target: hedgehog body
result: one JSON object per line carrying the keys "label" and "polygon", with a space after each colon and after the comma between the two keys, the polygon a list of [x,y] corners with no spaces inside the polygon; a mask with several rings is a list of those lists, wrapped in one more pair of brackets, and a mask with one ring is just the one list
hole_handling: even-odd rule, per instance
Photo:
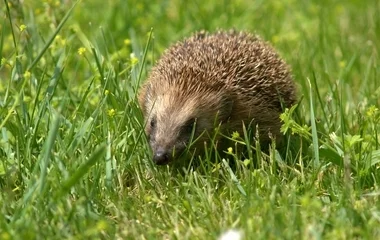
{"label": "hedgehog body", "polygon": [[289,107],[296,102],[295,88],[289,68],[270,45],[259,38],[248,33],[231,31],[229,32],[221,31],[215,33],[199,32],[191,37],[177,43],[167,49],[157,63],[152,69],[146,82],[142,87],[139,93],[139,103],[144,115],[146,126],[145,130],[151,147],[153,151],[153,160],[158,164],[166,164],[181,153],[188,145],[192,137],[199,143],[193,146],[203,149],[203,141],[209,141],[210,134],[218,125],[221,132],[226,134],[235,131],[242,133],[243,126],[257,126],[261,142],[269,142],[269,136],[279,137],[281,124],[279,116],[284,107]]}

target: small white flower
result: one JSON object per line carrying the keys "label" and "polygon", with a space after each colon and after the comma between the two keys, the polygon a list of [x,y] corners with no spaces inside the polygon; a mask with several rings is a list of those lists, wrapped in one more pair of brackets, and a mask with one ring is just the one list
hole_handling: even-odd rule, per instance
{"label": "small white flower", "polygon": [[241,240],[242,238],[242,232],[234,229],[231,229],[227,231],[222,234],[219,238],[219,240]]}

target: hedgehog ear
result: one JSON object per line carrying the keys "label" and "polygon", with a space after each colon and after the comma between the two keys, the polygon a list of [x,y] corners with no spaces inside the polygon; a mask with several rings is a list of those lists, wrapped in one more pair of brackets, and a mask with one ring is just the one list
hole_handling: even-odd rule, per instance
{"label": "hedgehog ear", "polygon": [[220,116],[220,120],[223,121],[227,121],[231,114],[233,107],[234,101],[232,97],[227,94],[223,95],[221,101]]}

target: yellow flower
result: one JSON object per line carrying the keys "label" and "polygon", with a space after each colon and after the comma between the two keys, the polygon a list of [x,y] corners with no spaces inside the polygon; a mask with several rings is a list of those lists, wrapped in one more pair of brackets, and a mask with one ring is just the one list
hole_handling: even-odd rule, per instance
{"label": "yellow flower", "polygon": [[23,24],[19,26],[20,33],[21,32],[23,32],[27,27],[27,26]]}
{"label": "yellow flower", "polygon": [[379,109],[375,106],[373,105],[369,107],[366,113],[367,116],[370,117],[374,116],[378,111]]}
{"label": "yellow flower", "polygon": [[272,38],[272,42],[274,43],[278,43],[280,40],[280,36],[276,35],[275,34]]}
{"label": "yellow flower", "polygon": [[42,12],[41,8],[37,8],[37,10],[36,8],[34,12],[35,14],[36,15],[42,14],[40,13]]}
{"label": "yellow flower", "polygon": [[107,95],[109,95],[109,90],[105,90],[104,94]]}
{"label": "yellow flower", "polygon": [[227,149],[229,154],[232,154],[233,153],[233,149],[234,148],[230,147]]}
{"label": "yellow flower", "polygon": [[0,238],[6,240],[11,239],[11,237],[9,233],[3,232],[2,234],[1,232]]}
{"label": "yellow flower", "polygon": [[249,165],[251,161],[249,159],[245,159],[243,162],[244,165],[247,166]]}
{"label": "yellow flower", "polygon": [[64,39],[62,38],[60,42],[62,46],[63,44],[63,46],[66,45],[66,39]]}
{"label": "yellow flower", "polygon": [[106,222],[103,220],[102,220],[98,222],[96,226],[98,231],[102,231],[107,229],[108,227],[107,222]]}
{"label": "yellow flower", "polygon": [[107,113],[109,117],[113,117],[116,113],[115,109],[110,109],[110,111],[109,109]]}
{"label": "yellow flower", "polygon": [[25,77],[23,78],[30,78],[31,74],[29,71],[26,71],[23,76]]}
{"label": "yellow flower", "polygon": [[131,52],[130,57],[130,58],[132,66],[136,65],[137,64],[139,60],[138,59],[133,52],[132,54]]}
{"label": "yellow flower", "polygon": [[86,48],[82,47],[81,46],[78,50],[78,54],[81,55],[82,55],[86,52]]}
{"label": "yellow flower", "polygon": [[232,139],[236,139],[235,140],[239,138],[240,136],[240,134],[236,131],[232,133]]}
{"label": "yellow flower", "polygon": [[61,35],[57,35],[55,38],[55,39],[57,42],[59,44],[63,46],[66,44],[66,39],[64,39]]}
{"label": "yellow flower", "polygon": [[128,46],[131,44],[131,40],[129,39],[125,39],[124,42],[125,45]]}
{"label": "yellow flower", "polygon": [[339,64],[340,68],[344,68],[346,65],[346,61],[343,60],[339,62]]}

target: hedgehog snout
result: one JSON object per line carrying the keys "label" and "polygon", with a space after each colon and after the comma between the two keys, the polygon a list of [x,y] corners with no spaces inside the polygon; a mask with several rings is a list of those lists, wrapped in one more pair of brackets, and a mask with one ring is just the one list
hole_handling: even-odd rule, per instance
{"label": "hedgehog snout", "polygon": [[170,162],[171,160],[171,155],[168,151],[161,147],[160,147],[156,149],[153,154],[153,161],[158,165],[164,165]]}

